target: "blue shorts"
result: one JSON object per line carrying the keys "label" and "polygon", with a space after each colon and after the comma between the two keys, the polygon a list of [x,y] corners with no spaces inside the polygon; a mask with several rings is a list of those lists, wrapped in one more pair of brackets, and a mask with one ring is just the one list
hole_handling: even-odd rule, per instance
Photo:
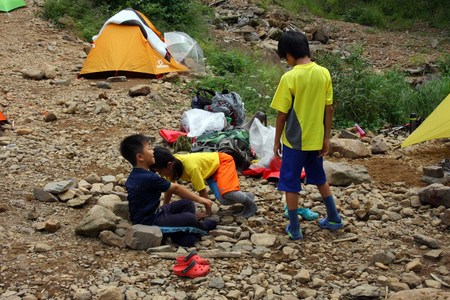
{"label": "blue shorts", "polygon": [[296,150],[283,145],[282,156],[282,162],[278,185],[278,190],[288,192],[297,192],[301,191],[301,173],[303,168],[305,169],[306,177],[306,183],[308,184],[321,185],[326,183],[326,175],[323,166],[323,157],[319,157],[319,151],[306,151]]}

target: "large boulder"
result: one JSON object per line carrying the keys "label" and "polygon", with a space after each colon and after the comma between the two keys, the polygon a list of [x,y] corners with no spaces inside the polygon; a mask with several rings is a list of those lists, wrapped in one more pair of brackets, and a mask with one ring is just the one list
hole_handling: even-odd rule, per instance
{"label": "large boulder", "polygon": [[337,163],[326,161],[324,161],[323,165],[329,184],[335,186],[347,186],[352,184],[356,184],[367,183],[371,182],[371,178],[368,173],[367,169],[361,165],[352,165],[345,163]]}
{"label": "large boulder", "polygon": [[139,224],[135,224],[127,229],[125,236],[125,241],[126,245],[132,249],[139,250],[146,250],[149,248],[157,247],[161,245],[162,239],[162,232],[158,226],[150,226]]}
{"label": "large boulder", "polygon": [[362,142],[358,140],[352,139],[344,139],[332,138],[330,141],[330,153],[335,153],[335,152],[339,153],[342,157],[349,158],[362,158],[371,156],[371,152],[367,146]]}
{"label": "large boulder", "polygon": [[429,204],[433,206],[439,206],[443,205],[447,208],[450,208],[450,187],[437,183],[435,183],[423,188],[418,192],[419,198],[422,204]]}
{"label": "large boulder", "polygon": [[85,217],[81,220],[75,231],[77,234],[86,236],[95,237],[99,236],[100,232],[107,230],[114,231],[116,228],[116,222],[121,219],[110,210],[100,205],[94,205],[89,211]]}

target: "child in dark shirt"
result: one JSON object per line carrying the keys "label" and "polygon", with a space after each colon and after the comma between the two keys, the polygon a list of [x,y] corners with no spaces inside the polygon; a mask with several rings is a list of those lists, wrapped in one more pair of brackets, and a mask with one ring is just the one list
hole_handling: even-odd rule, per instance
{"label": "child in dark shirt", "polygon": [[[153,150],[148,137],[141,134],[137,134],[126,137],[121,143],[120,147],[121,155],[132,164],[133,169],[129,175],[125,184],[128,194],[130,217],[133,224],[153,225],[163,227],[193,227],[204,231],[208,231],[214,229],[218,223],[212,220],[199,221],[198,220],[211,214],[211,210],[212,202],[208,199],[199,196],[179,184],[170,182],[151,171],[150,167],[154,162]],[[172,241],[183,246],[192,246],[197,240],[196,236],[185,232],[172,235]],[[162,192],[168,192],[177,195],[183,199],[160,206],[160,198]],[[205,211],[197,214],[194,202],[205,205]]]}

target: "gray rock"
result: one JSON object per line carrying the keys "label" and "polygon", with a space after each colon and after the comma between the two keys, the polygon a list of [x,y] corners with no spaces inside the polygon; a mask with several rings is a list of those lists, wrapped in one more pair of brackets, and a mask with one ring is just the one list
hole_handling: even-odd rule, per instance
{"label": "gray rock", "polygon": [[37,69],[32,70],[26,69],[28,70],[22,70],[22,77],[26,79],[41,80],[45,78],[45,75],[43,70],[35,70]]}
{"label": "gray rock", "polygon": [[406,273],[402,274],[402,281],[407,284],[410,288],[414,288],[422,284],[422,281],[420,277],[413,272],[408,272],[410,273]]}
{"label": "gray rock", "polygon": [[93,173],[89,175],[85,178],[85,181],[91,184],[97,183],[101,183],[102,182],[102,178],[98,175],[94,173]]}
{"label": "gray rock", "polygon": [[435,249],[439,248],[439,244],[438,244],[437,240],[429,236],[419,234],[415,234],[414,237],[415,242],[421,245],[424,245],[428,247],[428,248]]}
{"label": "gray rock", "polygon": [[265,233],[261,233],[259,234],[253,234],[251,237],[251,241],[254,245],[259,246],[268,247],[273,246],[276,240],[276,235]]}
{"label": "gray rock", "polygon": [[126,247],[124,239],[115,234],[111,231],[107,230],[100,232],[99,237],[102,242],[110,246],[116,246],[114,247],[124,248]]}
{"label": "gray rock", "polygon": [[51,182],[45,185],[44,190],[46,192],[57,194],[67,191],[68,189],[76,186],[76,182],[75,182],[72,180],[64,180],[66,181]]}
{"label": "gray rock", "polygon": [[389,146],[381,136],[377,136],[373,138],[371,144],[372,154],[382,154],[386,153],[389,149]]}
{"label": "gray rock", "polygon": [[297,294],[298,299],[305,299],[311,297],[313,298],[316,297],[317,293],[318,292],[312,289],[304,288],[299,288]]}
{"label": "gray rock", "polygon": [[427,176],[437,178],[443,178],[444,176],[444,171],[442,167],[443,166],[425,166],[427,167],[423,167],[423,172],[425,176]]}
{"label": "gray rock", "polygon": [[129,205],[128,201],[120,201],[122,202],[114,203],[114,205],[112,211],[118,216],[125,220],[130,221]]}
{"label": "gray rock", "polygon": [[211,278],[209,283],[208,286],[215,289],[219,289],[219,290],[224,288],[225,284],[225,283],[222,277],[217,277],[215,276]]}
{"label": "gray rock", "polygon": [[395,257],[395,255],[388,251],[389,252],[381,252],[377,253],[372,256],[372,263],[380,262],[381,263],[385,265],[389,265],[390,264],[394,261]]}
{"label": "gray rock", "polygon": [[450,226],[450,208],[449,208],[442,214],[441,219],[442,223],[445,225]]}
{"label": "gray rock", "polygon": [[429,204],[433,206],[439,206],[443,205],[447,208],[450,208],[450,187],[441,184],[435,183],[421,189],[418,191],[419,198],[422,204]]}
{"label": "gray rock", "polygon": [[119,196],[112,194],[108,195],[104,195],[100,197],[97,201],[97,205],[103,206],[104,207],[112,211],[113,211],[115,205],[122,202],[121,198]]}
{"label": "gray rock", "polygon": [[329,39],[329,36],[327,32],[324,27],[320,26],[322,27],[317,28],[317,29],[313,34],[313,39],[314,41],[318,41],[323,44],[327,44]]}
{"label": "gray rock", "polygon": [[365,144],[358,140],[350,139],[340,139],[332,138],[330,141],[330,153],[339,152],[343,157],[348,158],[362,158],[371,156],[371,152]]}
{"label": "gray rock", "polygon": [[348,294],[354,299],[377,299],[380,295],[380,288],[376,286],[374,286],[367,284],[363,284],[349,290]]}
{"label": "gray rock", "polygon": [[162,233],[159,227],[155,226],[149,226],[137,224],[127,228],[125,236],[125,241],[126,245],[132,249],[139,250],[146,250],[150,248],[156,247],[161,245],[162,237]]}
{"label": "gray rock", "polygon": [[143,96],[147,96],[151,91],[151,87],[148,85],[144,85],[140,84],[142,85],[137,85],[130,88],[128,93],[130,97]]}
{"label": "gray rock", "polygon": [[101,231],[107,230],[114,231],[116,227],[115,222],[119,219],[113,212],[102,206],[94,205],[89,211],[86,216],[82,219],[77,227],[76,226],[75,232],[80,235],[95,237],[99,235]]}
{"label": "gray rock", "polygon": [[37,252],[44,252],[51,251],[53,249],[52,246],[49,245],[44,243],[36,243],[34,246],[34,251]]}
{"label": "gray rock", "polygon": [[101,89],[111,89],[112,87],[110,83],[105,81],[101,81],[97,83],[96,86]]}
{"label": "gray rock", "polygon": [[424,254],[424,258],[434,261],[436,261],[440,258],[443,251],[441,250],[430,250]]}
{"label": "gray rock", "polygon": [[124,300],[124,296],[121,288],[117,287],[110,286],[100,293],[99,292],[98,300]]}
{"label": "gray rock", "polygon": [[80,196],[75,198],[67,201],[66,205],[69,207],[74,207],[72,208],[80,207],[84,205],[89,202],[92,197],[92,195],[82,195]]}
{"label": "gray rock", "polygon": [[371,179],[366,168],[361,165],[352,165],[345,163],[336,163],[328,161],[324,161],[323,165],[329,184],[333,186],[347,186],[351,184],[358,184],[371,182]]}
{"label": "gray rock", "polygon": [[86,289],[76,289],[74,293],[73,298],[75,300],[90,300],[92,299],[92,295],[90,291]]}
{"label": "gray rock", "polygon": [[52,194],[43,190],[44,189],[37,188],[33,188],[33,195],[36,200],[43,202],[57,202],[58,200],[58,198]]}

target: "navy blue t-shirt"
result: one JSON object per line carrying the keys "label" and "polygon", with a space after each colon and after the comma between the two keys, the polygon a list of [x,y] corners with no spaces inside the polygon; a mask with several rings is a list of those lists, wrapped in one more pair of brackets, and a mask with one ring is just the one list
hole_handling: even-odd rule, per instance
{"label": "navy blue t-shirt", "polygon": [[130,217],[133,224],[139,224],[152,225],[156,216],[155,212],[156,212],[160,204],[161,192],[165,192],[169,189],[171,184],[170,182],[151,171],[140,168],[133,168],[125,184],[128,194],[129,207]]}

